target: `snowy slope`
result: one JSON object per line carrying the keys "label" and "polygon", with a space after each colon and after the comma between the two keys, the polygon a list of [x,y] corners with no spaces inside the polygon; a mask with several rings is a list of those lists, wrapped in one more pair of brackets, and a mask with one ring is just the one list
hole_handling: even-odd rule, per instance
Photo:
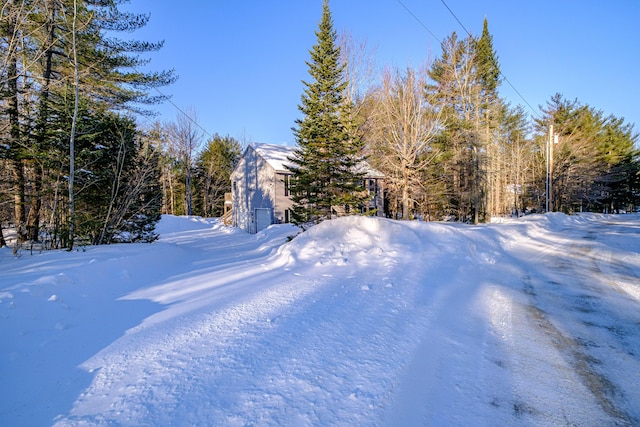
{"label": "snowy slope", "polygon": [[291,225],[273,226],[254,236],[222,226],[217,220],[165,216],[159,224],[160,240],[152,244],[129,244],[87,248],[86,252],[51,252],[14,259],[9,249],[0,250],[0,418],[2,425],[19,426],[129,425],[133,426],[230,425],[638,425],[640,415],[640,216],[565,215],[551,214],[481,226],[395,221],[377,218],[348,217],[325,222],[289,240],[300,231]]}

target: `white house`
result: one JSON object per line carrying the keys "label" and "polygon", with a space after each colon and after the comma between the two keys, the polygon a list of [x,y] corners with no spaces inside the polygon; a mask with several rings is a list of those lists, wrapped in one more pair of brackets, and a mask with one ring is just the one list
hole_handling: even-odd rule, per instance
{"label": "white house", "polygon": [[[232,210],[230,211],[232,224],[250,233],[255,233],[275,223],[290,223],[290,210],[293,204],[289,194],[289,184],[292,174],[285,166],[291,164],[288,158],[294,156],[294,148],[280,145],[262,144],[251,144],[247,148],[237,166],[231,174],[232,189],[231,198]],[[365,164],[365,188],[373,196],[367,209],[377,209],[377,215],[383,216],[383,199],[382,174]]]}

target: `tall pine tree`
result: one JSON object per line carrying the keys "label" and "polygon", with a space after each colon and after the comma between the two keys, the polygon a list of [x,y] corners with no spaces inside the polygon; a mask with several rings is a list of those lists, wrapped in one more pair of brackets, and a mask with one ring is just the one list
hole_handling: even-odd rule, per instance
{"label": "tall pine tree", "polygon": [[498,174],[501,164],[498,158],[500,151],[498,143],[500,121],[503,107],[497,91],[500,83],[500,71],[491,36],[488,29],[488,21],[484,19],[482,36],[478,38],[470,34],[461,40],[454,31],[442,44],[442,56],[434,61],[428,74],[433,83],[426,86],[428,96],[434,97],[443,105],[442,114],[443,121],[442,144],[446,154],[445,171],[450,189],[450,212],[460,220],[477,223],[489,219],[494,205],[499,205],[499,190],[503,185]]}
{"label": "tall pine tree", "polygon": [[[77,148],[83,147],[85,135],[71,132],[73,95],[77,87],[81,114],[76,127],[92,133],[90,125],[100,122],[107,112],[129,112],[152,113],[147,107],[161,101],[164,97],[151,94],[151,89],[171,83],[175,78],[173,72],[144,72],[139,70],[149,61],[140,55],[160,49],[163,44],[117,38],[118,34],[129,33],[145,26],[148,16],[118,10],[127,0],[12,0],[3,2],[0,14],[0,60],[6,67],[0,67],[0,152],[1,165],[10,172],[12,212],[2,213],[2,220],[15,224],[19,241],[40,239],[45,231],[61,228],[63,222],[70,223],[70,217],[60,207],[84,189],[78,185],[75,192],[64,191],[61,184],[70,174],[71,134]],[[77,170],[94,167],[77,162]],[[73,151],[82,159],[84,155],[79,149]]]}
{"label": "tall pine tree", "polygon": [[475,92],[477,97],[476,118],[474,126],[481,144],[481,152],[476,154],[480,169],[475,173],[479,181],[477,185],[479,190],[477,194],[482,197],[481,203],[475,203],[475,222],[478,222],[481,212],[485,220],[500,212],[502,189],[506,184],[503,180],[502,171],[503,158],[499,140],[501,116],[503,112],[502,104],[498,92],[501,81],[501,75],[497,57],[493,47],[493,38],[488,29],[488,22],[485,17],[481,37],[476,39],[474,49],[475,73],[475,80],[479,86],[479,90]]}
{"label": "tall pine tree", "polygon": [[346,82],[343,77],[344,66],[339,63],[340,50],[336,43],[336,36],[329,7],[327,0],[323,1],[323,12],[319,28],[316,32],[317,42],[310,51],[311,61],[307,63],[312,82],[303,82],[305,89],[299,109],[304,117],[295,121],[298,127],[293,129],[298,146],[291,160],[293,164],[290,168],[294,176],[291,186],[291,192],[294,205],[292,211],[293,221],[299,223],[322,220],[333,216],[357,212],[365,199],[365,194],[362,188],[363,172],[357,170],[363,159],[361,155],[362,141],[356,134],[351,106],[345,99]]}

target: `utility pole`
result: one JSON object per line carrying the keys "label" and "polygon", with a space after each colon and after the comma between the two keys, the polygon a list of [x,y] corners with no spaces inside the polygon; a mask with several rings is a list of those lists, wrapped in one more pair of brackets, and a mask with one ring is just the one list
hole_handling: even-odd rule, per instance
{"label": "utility pole", "polygon": [[553,211],[553,199],[552,195],[553,189],[553,146],[558,143],[559,138],[557,134],[554,134],[554,127],[551,123],[549,130],[549,136],[546,143],[546,212],[549,212]]}
{"label": "utility pole", "polygon": [[545,154],[546,162],[546,180],[545,184],[546,204],[546,212],[550,212],[551,203],[551,199],[552,163],[553,127],[552,123],[549,128],[549,136],[546,142],[546,150]]}

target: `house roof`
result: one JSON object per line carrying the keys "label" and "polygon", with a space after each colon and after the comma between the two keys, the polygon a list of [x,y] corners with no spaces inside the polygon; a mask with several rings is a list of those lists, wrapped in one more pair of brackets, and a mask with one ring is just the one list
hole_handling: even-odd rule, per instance
{"label": "house roof", "polygon": [[253,143],[252,146],[256,153],[262,157],[272,168],[278,172],[288,172],[287,166],[293,165],[287,158],[294,155],[294,147],[270,144]]}
{"label": "house roof", "polygon": [[[288,158],[294,156],[295,147],[260,143],[253,143],[251,145],[258,155],[260,155],[276,172],[290,172],[287,166],[292,166],[293,164]],[[357,172],[364,172],[366,177],[373,178],[383,178],[385,174],[371,167],[365,160],[356,167]]]}

